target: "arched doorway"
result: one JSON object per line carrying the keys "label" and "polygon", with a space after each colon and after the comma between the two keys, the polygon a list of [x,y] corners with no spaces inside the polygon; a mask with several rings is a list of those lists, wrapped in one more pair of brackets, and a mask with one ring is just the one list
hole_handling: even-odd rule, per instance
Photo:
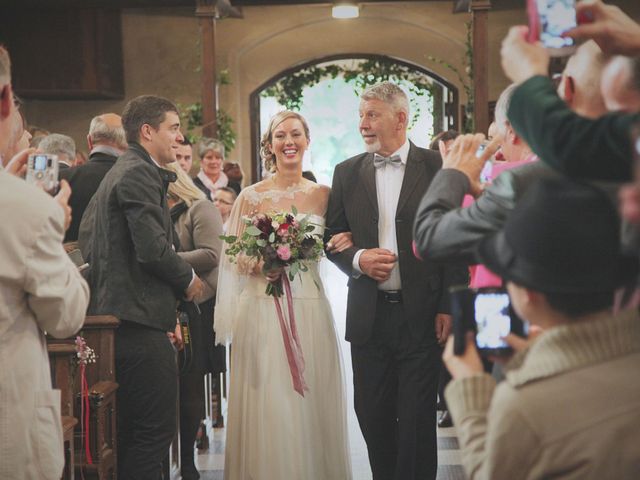
{"label": "arched doorway", "polygon": [[409,93],[412,112],[409,134],[409,138],[419,146],[427,146],[432,135],[447,128],[455,128],[458,123],[458,89],[441,77],[420,66],[388,56],[361,54],[351,54],[326,57],[295,66],[276,75],[258,87],[250,96],[251,115],[252,163],[252,178],[259,181],[263,175],[259,152],[260,135],[265,129],[269,118],[278,111],[288,108],[300,111],[310,123],[312,142],[303,168],[313,170],[320,182],[330,184],[333,170],[337,163],[362,151],[362,143],[357,129],[359,94],[367,85],[387,78],[398,83]]}

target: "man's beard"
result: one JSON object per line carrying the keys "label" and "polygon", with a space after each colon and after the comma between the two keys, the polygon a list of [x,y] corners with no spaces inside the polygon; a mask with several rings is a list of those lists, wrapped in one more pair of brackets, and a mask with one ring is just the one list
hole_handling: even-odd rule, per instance
{"label": "man's beard", "polygon": [[381,147],[380,141],[377,138],[374,143],[366,143],[365,141],[365,151],[368,153],[375,153],[379,151]]}

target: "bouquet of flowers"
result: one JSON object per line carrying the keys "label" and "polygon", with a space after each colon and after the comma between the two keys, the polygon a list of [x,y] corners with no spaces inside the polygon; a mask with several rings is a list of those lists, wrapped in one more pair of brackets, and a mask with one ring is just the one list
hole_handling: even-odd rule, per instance
{"label": "bouquet of flowers", "polygon": [[[265,293],[273,297],[282,334],[285,351],[291,374],[294,390],[304,397],[304,392],[308,390],[304,377],[304,358],[296,326],[290,283],[298,273],[308,271],[307,262],[319,260],[323,253],[323,241],[320,233],[313,233],[316,225],[311,222],[307,216],[298,221],[296,208],[292,205],[292,213],[257,214],[243,218],[246,228],[241,236],[221,236],[223,240],[230,245],[225,251],[231,262],[238,264],[239,270],[251,271],[259,261],[263,262],[262,271],[266,273],[277,268],[285,268],[289,269],[274,282],[269,282]],[[286,310],[279,302],[284,293],[286,293]],[[243,267],[240,263],[249,263]]]}
{"label": "bouquet of flowers", "polygon": [[[231,235],[220,237],[230,245],[225,251],[232,263],[238,263],[242,256],[253,260],[253,265],[263,260],[262,272],[266,273],[271,270],[287,266],[289,280],[293,281],[294,277],[301,272],[305,272],[309,269],[305,262],[319,260],[324,252],[322,235],[312,233],[315,229],[316,225],[309,221],[309,215],[299,220],[295,219],[298,213],[293,205],[291,213],[282,212],[269,214],[260,213],[242,218],[247,228],[240,237]],[[267,284],[266,294],[276,297],[283,296],[283,283],[281,277],[277,282]]]}

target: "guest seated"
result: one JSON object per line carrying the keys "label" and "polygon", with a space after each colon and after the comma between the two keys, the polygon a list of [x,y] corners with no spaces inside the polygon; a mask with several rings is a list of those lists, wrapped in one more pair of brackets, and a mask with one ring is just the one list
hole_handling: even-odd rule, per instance
{"label": "guest seated", "polygon": [[189,175],[193,164],[193,150],[192,145],[190,141],[187,137],[183,135],[184,140],[180,143],[176,153],[176,159],[182,170]]}
{"label": "guest seated", "polygon": [[222,170],[224,159],[224,146],[220,141],[210,138],[203,137],[198,144],[198,152],[201,162],[201,168],[194,181],[197,187],[203,191],[209,200],[212,200],[215,192],[218,188],[229,186],[239,193],[240,189],[240,185],[236,182],[232,182]]}
{"label": "guest seated", "polygon": [[453,378],[446,391],[446,398],[457,427],[464,469],[470,479],[629,479],[637,477],[640,460],[640,382],[635,381],[640,360],[640,319],[636,309],[617,315],[610,313],[614,289],[627,278],[637,273],[637,265],[620,255],[619,223],[614,207],[598,189],[559,179],[546,179],[530,189],[509,218],[503,231],[483,241],[479,249],[480,260],[505,279],[513,307],[521,318],[545,331],[534,340],[527,342],[510,334],[508,341],[519,351],[507,366],[506,380],[497,386],[490,376],[483,373],[481,360],[472,335],[467,336],[465,352],[460,356],[453,355],[453,338],[449,340],[443,357]]}

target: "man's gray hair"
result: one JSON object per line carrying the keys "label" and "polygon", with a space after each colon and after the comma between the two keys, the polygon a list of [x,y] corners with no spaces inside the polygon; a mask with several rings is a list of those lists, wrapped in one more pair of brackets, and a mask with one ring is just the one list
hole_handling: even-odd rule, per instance
{"label": "man's gray hair", "polygon": [[11,66],[9,54],[5,47],[2,45],[0,45],[0,86],[7,85],[11,83]]}
{"label": "man's gray hair", "polygon": [[59,160],[67,162],[71,164],[74,162],[76,154],[76,146],[74,140],[70,137],[66,135],[53,133],[43,138],[38,147],[44,153],[58,155]]}
{"label": "man's gray hair", "polygon": [[217,153],[223,160],[225,157],[225,148],[223,143],[218,140],[211,138],[203,137],[198,144],[198,154],[201,159],[210,151]]}
{"label": "man's gray hair", "polygon": [[409,119],[410,112],[408,96],[397,84],[387,81],[385,81],[371,86],[365,89],[361,96],[361,100],[365,101],[370,100],[380,100],[392,106],[396,112],[400,111],[404,111]]}
{"label": "man's gray hair", "polygon": [[501,93],[497,101],[494,114],[495,122],[499,132],[504,135],[507,125],[510,125],[507,114],[513,94],[518,85],[514,84],[511,84]]}
{"label": "man's gray hair", "polygon": [[126,135],[123,127],[121,126],[114,127],[106,123],[102,115],[92,118],[89,129],[89,136],[94,144],[109,144],[117,147],[121,149],[127,149],[127,144]]}

